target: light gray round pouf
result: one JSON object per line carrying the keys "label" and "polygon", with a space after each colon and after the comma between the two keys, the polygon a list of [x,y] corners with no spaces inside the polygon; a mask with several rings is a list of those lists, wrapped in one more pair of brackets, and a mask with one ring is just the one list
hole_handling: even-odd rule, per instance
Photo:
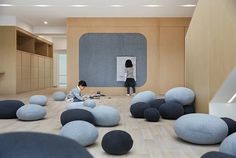
{"label": "light gray round pouf", "polygon": [[55,101],[64,101],[66,97],[66,94],[62,91],[58,91],[52,94],[54,95],[52,96]]}
{"label": "light gray round pouf", "polygon": [[177,135],[177,136],[186,141],[191,143],[198,144],[214,144],[219,143],[227,136],[228,132],[228,128],[226,123],[221,119],[215,116],[206,114],[202,114],[198,113],[199,114],[188,114],[181,117],[176,120],[174,128]]}
{"label": "light gray round pouf", "polygon": [[95,124],[99,126],[104,126],[108,127],[111,126],[115,126],[119,124],[120,120],[120,115],[117,109],[113,108],[114,107],[104,106],[98,106],[94,108],[93,107],[92,111],[91,111],[94,116],[95,120]]}
{"label": "light gray round pouf", "polygon": [[192,103],[193,102],[195,98],[195,94],[194,93],[191,89],[183,87],[176,87],[171,89],[165,93],[165,102],[175,102],[179,103],[183,105],[187,105]]}
{"label": "light gray round pouf", "polygon": [[31,96],[29,100],[29,104],[35,104],[45,106],[47,102],[47,97],[43,95],[33,95],[35,96]]}
{"label": "light gray round pouf", "polygon": [[60,132],[60,135],[74,140],[76,141],[83,146],[87,146],[92,144],[97,140],[98,136],[98,131],[96,127],[89,123],[85,121],[73,121],[68,123],[63,126]]}
{"label": "light gray round pouf", "polygon": [[28,104],[23,106],[17,110],[16,114],[19,120],[28,121],[33,121],[43,119],[46,115],[46,109],[43,107],[39,105],[33,104]]}
{"label": "light gray round pouf", "polygon": [[95,101],[91,99],[88,99],[84,101],[84,106],[85,106],[93,108],[96,106],[96,102]]}
{"label": "light gray round pouf", "polygon": [[136,103],[139,102],[143,102],[147,103],[153,100],[157,99],[157,97],[155,93],[151,91],[145,91],[141,92],[134,96],[131,101],[131,105]]}
{"label": "light gray round pouf", "polygon": [[224,139],[220,146],[219,151],[225,153],[235,156],[236,156],[236,133],[234,133],[230,135]]}

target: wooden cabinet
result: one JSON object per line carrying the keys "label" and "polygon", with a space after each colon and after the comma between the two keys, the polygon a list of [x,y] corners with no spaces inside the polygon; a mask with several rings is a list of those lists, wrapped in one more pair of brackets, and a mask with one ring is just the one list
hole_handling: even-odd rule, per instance
{"label": "wooden cabinet", "polygon": [[0,81],[0,94],[13,94],[32,90],[36,90],[51,87],[53,82],[51,82],[52,78],[51,72],[53,71],[51,64],[53,60],[53,47],[52,43],[44,39],[26,31],[14,26],[0,26],[0,32],[1,34],[0,39],[1,43],[0,48],[0,56],[1,62],[3,66],[1,68],[4,74]]}

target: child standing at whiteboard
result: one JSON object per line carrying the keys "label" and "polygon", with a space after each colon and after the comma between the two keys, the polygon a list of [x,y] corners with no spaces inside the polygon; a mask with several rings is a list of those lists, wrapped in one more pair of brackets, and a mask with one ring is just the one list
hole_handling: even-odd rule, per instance
{"label": "child standing at whiteboard", "polygon": [[136,82],[134,78],[134,70],[132,61],[130,59],[126,60],[125,65],[125,72],[126,76],[125,87],[127,87],[127,94],[125,95],[130,96],[130,87],[132,87],[133,93],[132,95],[134,96],[136,92],[135,88],[136,84]]}

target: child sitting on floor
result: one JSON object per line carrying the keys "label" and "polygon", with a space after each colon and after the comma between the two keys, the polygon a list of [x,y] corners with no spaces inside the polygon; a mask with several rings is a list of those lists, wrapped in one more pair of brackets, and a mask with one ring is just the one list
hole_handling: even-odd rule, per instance
{"label": "child sitting on floor", "polygon": [[78,86],[70,91],[66,98],[66,101],[69,102],[80,102],[84,101],[84,99],[81,94],[81,91],[83,91],[87,85],[85,81],[81,80],[80,82],[79,80]]}

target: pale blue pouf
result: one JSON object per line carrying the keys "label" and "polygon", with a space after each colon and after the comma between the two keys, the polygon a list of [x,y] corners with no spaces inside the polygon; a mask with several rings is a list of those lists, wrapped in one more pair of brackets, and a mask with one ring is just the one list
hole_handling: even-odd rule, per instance
{"label": "pale blue pouf", "polygon": [[96,106],[96,102],[95,101],[91,99],[86,99],[88,100],[85,100],[83,104],[85,104],[83,105],[87,107],[94,108]]}
{"label": "pale blue pouf", "polygon": [[131,105],[136,103],[139,102],[143,102],[148,103],[153,100],[157,99],[157,97],[155,93],[151,91],[145,91],[141,92],[134,96],[131,101]]}
{"label": "pale blue pouf", "polygon": [[220,146],[219,151],[225,153],[235,156],[236,156],[236,133],[234,133],[228,136],[228,137],[224,139]]}
{"label": "pale blue pouf", "polygon": [[165,93],[165,102],[175,102],[179,103],[183,105],[187,105],[191,104],[194,100],[195,99],[195,95],[193,91],[191,89],[183,87],[176,87],[171,89]]}
{"label": "pale blue pouf", "polygon": [[74,109],[82,109],[86,110],[90,112],[92,111],[92,108],[84,106],[83,103],[84,102],[72,102],[74,103],[69,103],[67,107],[66,108],[67,110]]}
{"label": "pale blue pouf", "polygon": [[53,94],[52,96],[55,101],[64,101],[66,97],[66,94],[62,91],[58,91],[54,93]]}
{"label": "pale blue pouf", "polygon": [[19,120],[28,121],[33,121],[43,119],[46,115],[46,109],[43,107],[39,105],[33,104],[28,104],[23,106],[17,110],[16,114]]}
{"label": "pale blue pouf", "polygon": [[228,132],[228,127],[226,123],[221,119],[217,117],[212,115],[204,114],[196,113],[198,114],[188,114],[181,117],[176,120],[174,128],[176,133],[178,137],[188,142],[196,144],[215,144],[219,143],[227,136]]}
{"label": "pale blue pouf", "polygon": [[95,120],[95,124],[99,126],[104,126],[108,127],[111,126],[115,126],[119,124],[120,120],[120,115],[117,109],[113,108],[114,107],[104,106],[98,106],[94,108],[93,107],[92,111],[91,111],[94,116]]}
{"label": "pale blue pouf", "polygon": [[31,96],[29,100],[29,104],[35,104],[45,106],[47,102],[47,100],[48,100],[46,96],[42,95],[33,95],[35,96]]}
{"label": "pale blue pouf", "polygon": [[60,132],[60,135],[74,140],[83,146],[87,146],[92,144],[97,140],[98,136],[98,131],[96,127],[89,123],[85,121],[73,121],[68,123],[63,126]]}

